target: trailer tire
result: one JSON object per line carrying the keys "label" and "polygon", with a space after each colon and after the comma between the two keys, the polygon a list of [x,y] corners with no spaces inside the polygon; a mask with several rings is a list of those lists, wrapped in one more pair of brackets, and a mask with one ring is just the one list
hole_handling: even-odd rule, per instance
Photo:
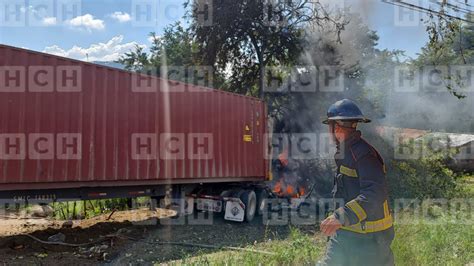
{"label": "trailer tire", "polygon": [[242,193],[240,197],[245,206],[245,213],[244,220],[247,222],[252,222],[256,214],[257,210],[257,200],[256,193],[252,190],[247,190]]}

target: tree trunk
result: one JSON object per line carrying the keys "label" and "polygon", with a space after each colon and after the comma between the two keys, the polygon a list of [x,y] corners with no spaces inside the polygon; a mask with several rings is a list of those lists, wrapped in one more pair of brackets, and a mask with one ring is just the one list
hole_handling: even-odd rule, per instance
{"label": "tree trunk", "polygon": [[264,56],[265,46],[263,41],[261,47],[259,47],[258,42],[255,37],[254,35],[250,34],[250,38],[254,47],[259,63],[259,92],[258,94],[260,99],[264,99],[265,76],[265,65]]}
{"label": "tree trunk", "polygon": [[265,79],[265,67],[262,62],[260,65],[260,72],[259,89],[259,98],[263,100],[264,99],[264,95]]}
{"label": "tree trunk", "polygon": [[265,77],[265,72],[266,62],[264,56],[266,47],[265,46],[265,41],[262,41],[262,43],[259,55],[260,70],[260,74],[259,93],[259,97],[262,101],[264,99]]}

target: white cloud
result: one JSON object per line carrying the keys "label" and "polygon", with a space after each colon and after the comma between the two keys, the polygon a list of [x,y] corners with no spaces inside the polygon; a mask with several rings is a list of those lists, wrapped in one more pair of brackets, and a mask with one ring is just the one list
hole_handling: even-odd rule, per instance
{"label": "white cloud", "polygon": [[120,23],[124,23],[130,21],[131,19],[131,15],[125,12],[114,12],[114,13],[110,15],[110,17],[120,22]]}
{"label": "white cloud", "polygon": [[[153,43],[154,43],[154,37],[152,36],[150,36],[147,38],[148,42]],[[157,35],[156,38],[160,39],[159,38],[161,37]]]}
{"label": "white cloud", "polygon": [[[93,44],[86,48],[75,46],[68,50],[66,50],[56,45],[50,46],[45,48],[42,52],[85,61],[114,61],[118,59],[125,53],[130,51],[134,49],[137,44],[136,42],[122,43],[124,37],[121,35],[114,37],[106,43],[101,43]],[[139,44],[140,46],[145,48],[147,46]]]}
{"label": "white cloud", "polygon": [[46,12],[48,11],[39,7],[36,10],[34,6],[29,5],[28,7],[23,6],[20,8],[20,12],[25,13],[30,16],[31,16],[30,21],[30,23],[34,23],[37,22],[42,24],[34,24],[37,25],[49,26],[53,26],[57,25],[57,18],[55,17],[49,16],[52,15],[52,12]]}
{"label": "white cloud", "polygon": [[76,27],[80,29],[84,29],[89,31],[96,30],[101,30],[105,29],[105,24],[103,20],[98,19],[94,18],[94,16],[90,14],[84,14],[86,15],[76,17],[70,20],[66,21],[66,25],[67,24],[71,26]]}
{"label": "white cloud", "polygon": [[42,21],[43,25],[48,26],[52,26],[57,24],[57,18],[55,17],[44,17]]}

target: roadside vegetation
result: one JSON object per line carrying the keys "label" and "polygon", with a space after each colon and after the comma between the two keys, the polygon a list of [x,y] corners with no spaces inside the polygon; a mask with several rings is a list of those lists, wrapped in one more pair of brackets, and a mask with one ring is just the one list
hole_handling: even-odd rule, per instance
{"label": "roadside vegetation", "polygon": [[[395,255],[396,265],[471,265],[474,261],[474,242],[473,217],[469,210],[460,210],[449,213],[435,207],[431,207],[430,214],[426,217],[419,217],[418,215],[408,214],[400,221],[396,224],[396,237],[392,247]],[[471,216],[469,221],[466,216]]]}
{"label": "roadside vegetation", "polygon": [[269,238],[267,242],[255,244],[247,247],[246,248],[261,252],[235,251],[223,251],[209,254],[205,254],[167,263],[169,265],[259,265],[314,265],[317,260],[324,254],[326,239],[321,236],[317,237],[303,233],[299,230],[295,228],[291,228],[291,232],[289,236],[286,240],[276,240],[274,241]]}
{"label": "roadside vegetation", "polygon": [[150,197],[141,197],[139,198],[133,199],[133,206],[129,199],[121,198],[98,200],[65,201],[63,202],[53,202],[48,204],[41,202],[19,202],[15,204],[9,204],[6,206],[1,206],[4,211],[11,214],[16,213],[22,216],[47,217],[57,220],[75,220],[88,219],[100,215],[120,211],[130,210],[136,208],[148,206],[150,203]]}
{"label": "roadside vegetation", "polygon": [[[469,265],[474,262],[474,232],[472,222],[468,220],[466,210],[453,211],[450,215],[431,206],[432,211],[426,216],[418,216],[409,211],[405,212],[396,225],[396,237],[392,246],[395,255],[396,265],[460,265]],[[243,251],[223,251],[186,258],[166,263],[166,265],[314,265],[324,254],[326,246],[326,238],[319,234],[312,235],[303,233],[296,228],[292,228],[290,236],[286,240],[268,241],[244,247],[262,252],[269,252],[274,254],[266,254]],[[460,224],[457,219],[461,220]]]}
{"label": "roadside vegetation", "polygon": [[52,203],[49,205],[53,208],[54,214],[54,218],[59,220],[80,219],[85,219],[89,218],[106,213],[109,213],[113,211],[120,211],[129,209],[128,203],[127,199],[108,199],[104,200],[86,200],[82,201],[64,202]]}

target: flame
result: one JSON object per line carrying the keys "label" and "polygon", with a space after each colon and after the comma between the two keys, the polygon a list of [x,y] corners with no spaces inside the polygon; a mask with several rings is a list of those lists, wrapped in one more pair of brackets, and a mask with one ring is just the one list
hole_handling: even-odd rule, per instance
{"label": "flame", "polygon": [[304,196],[306,193],[305,188],[304,187],[300,187],[299,190],[299,192],[300,196]]}
{"label": "flame", "polygon": [[306,188],[302,187],[295,188],[293,185],[284,183],[284,180],[279,180],[281,181],[276,182],[273,188],[273,192],[277,195],[281,197],[299,198],[305,195],[305,189]]}
{"label": "flame", "polygon": [[287,195],[294,195],[294,191],[295,191],[292,185],[288,185],[286,191]]}
{"label": "flame", "polygon": [[[305,195],[305,188],[300,186],[294,185],[298,179],[297,178],[294,173],[289,174],[287,173],[280,173],[279,180],[275,184],[273,188],[273,192],[277,195],[281,197],[285,197],[298,198]],[[289,162],[289,158],[288,160],[289,152],[287,147],[279,154],[278,159],[283,167],[287,169]]]}
{"label": "flame", "polygon": [[282,192],[281,189],[281,184],[279,180],[275,185],[273,189],[273,192],[277,194],[281,193]]}

